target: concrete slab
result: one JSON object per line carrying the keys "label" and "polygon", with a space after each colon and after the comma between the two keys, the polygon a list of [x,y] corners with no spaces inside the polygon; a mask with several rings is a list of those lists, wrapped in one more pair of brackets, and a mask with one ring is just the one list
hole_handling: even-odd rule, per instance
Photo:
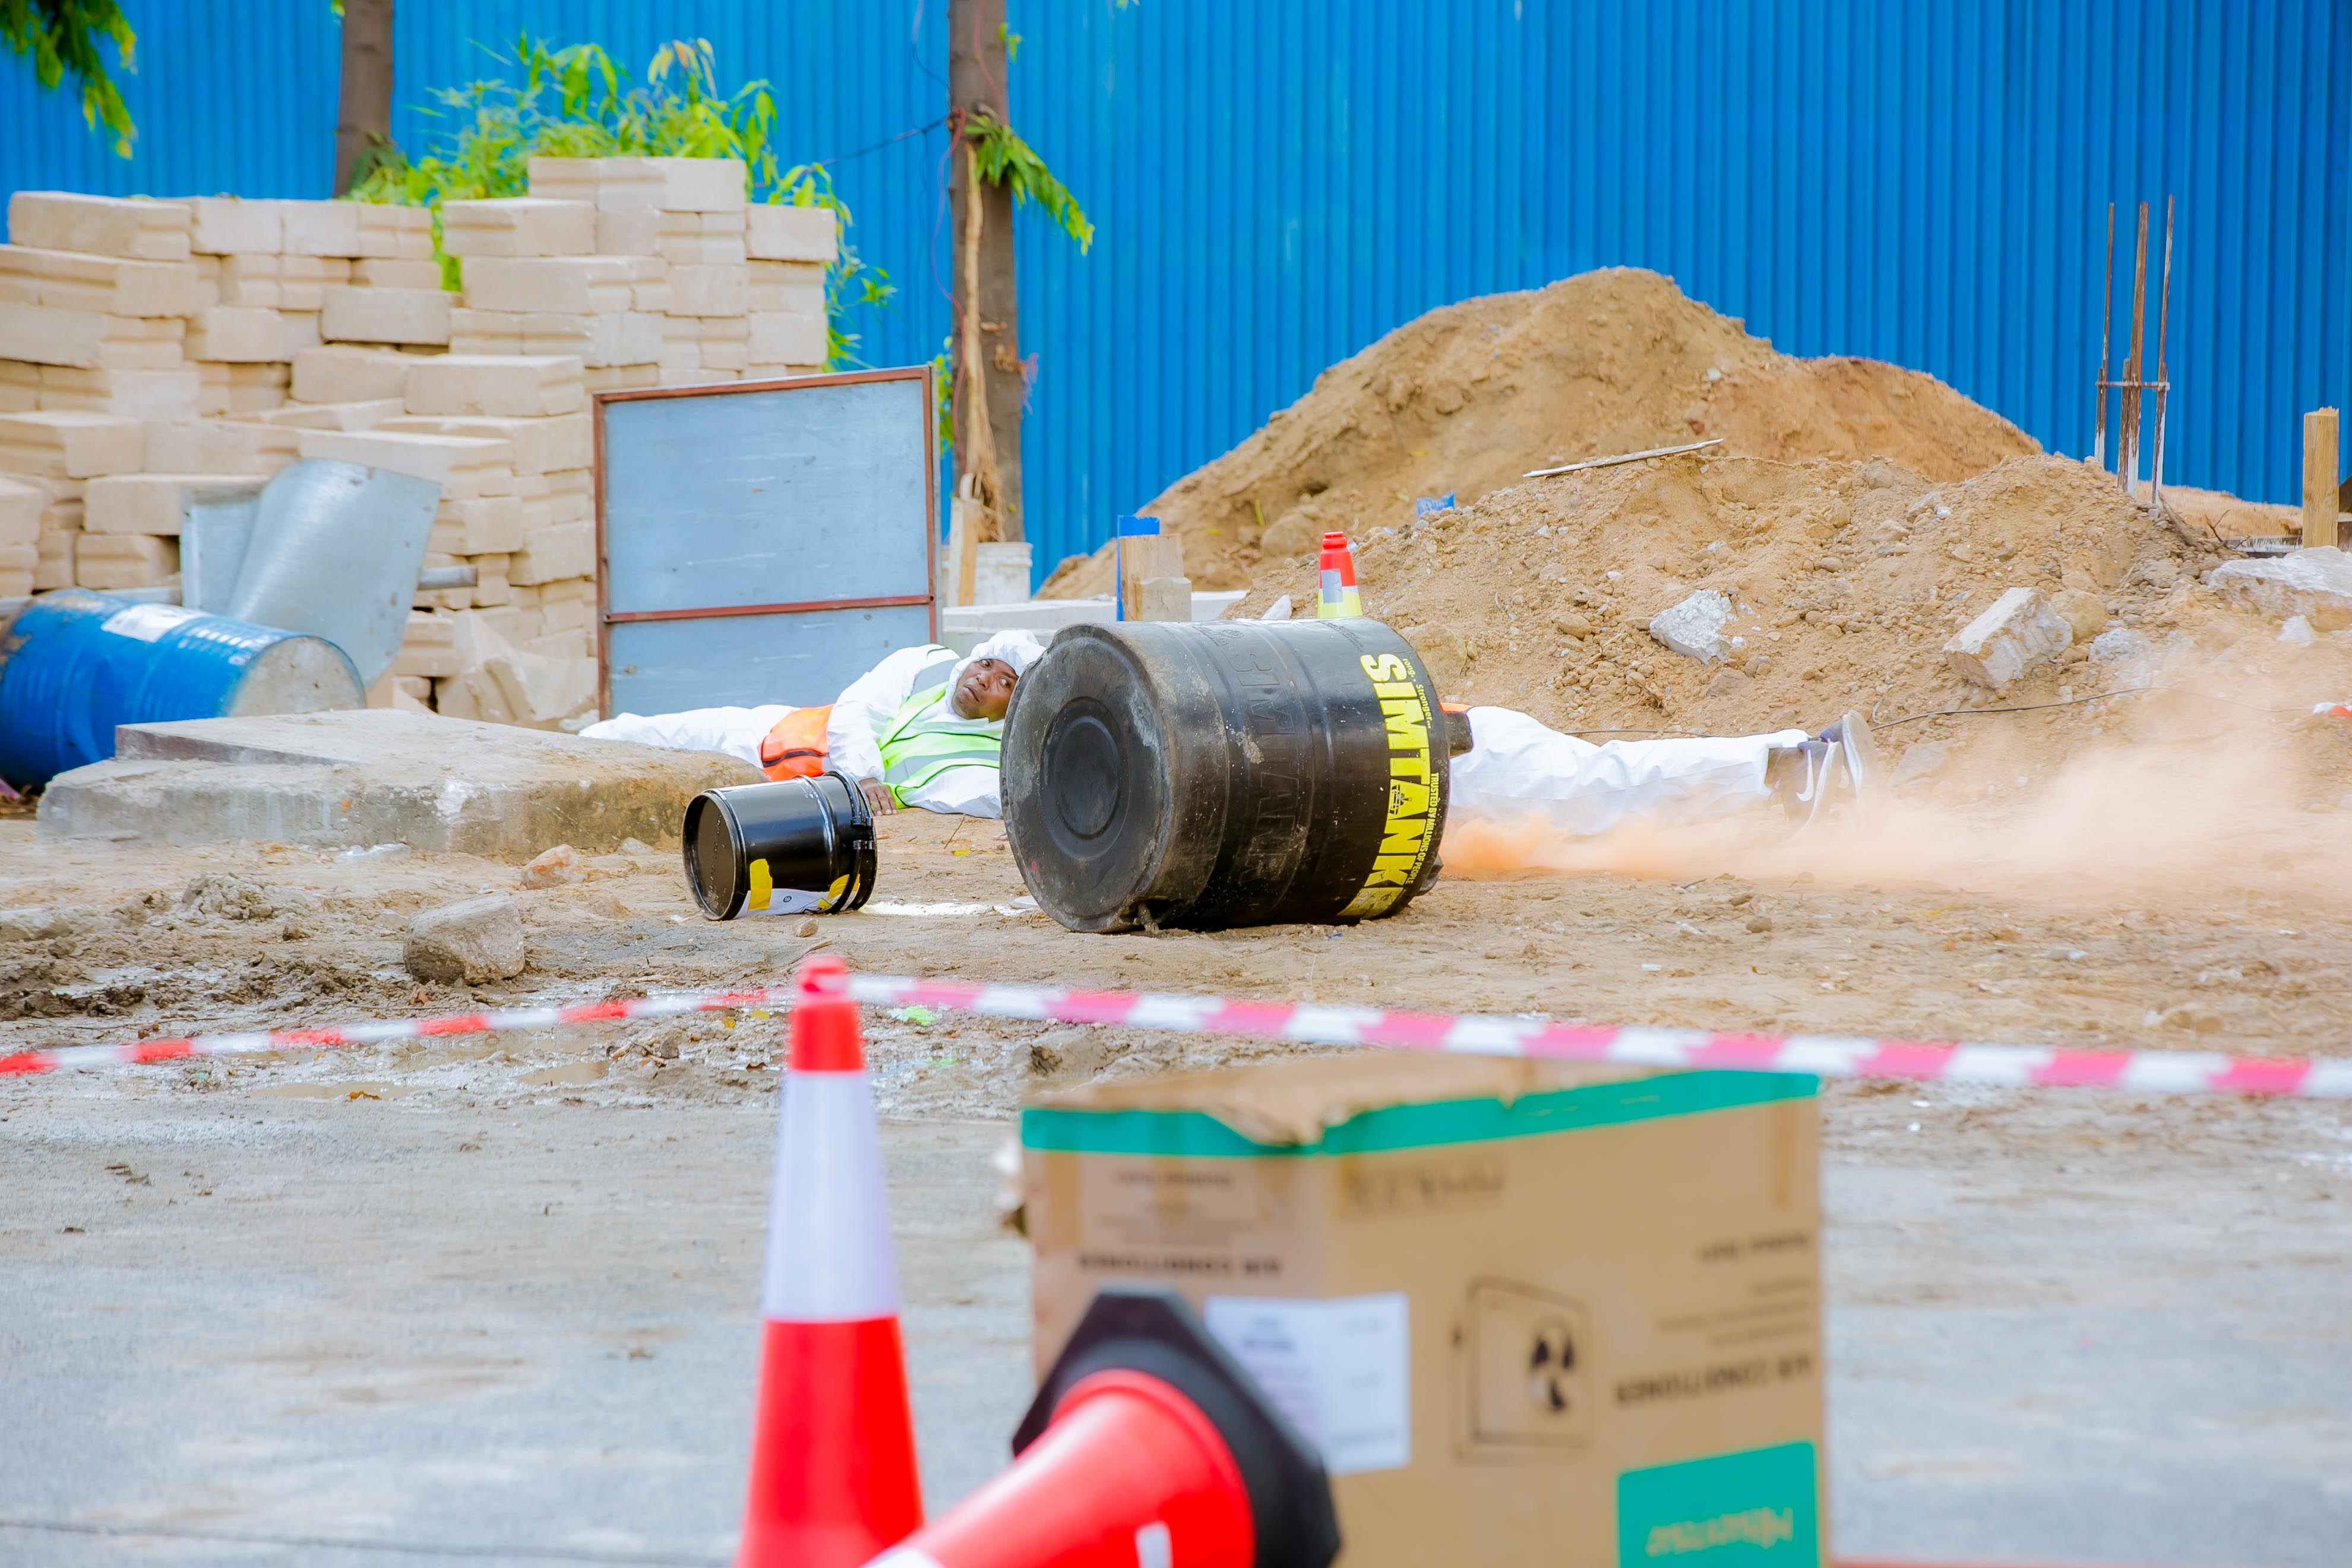
{"label": "concrete slab", "polygon": [[121,727],[115,759],[58,775],[42,796],[37,824],[44,837],[150,839],[182,844],[236,841],[333,846],[404,842],[415,849],[521,860],[565,841],[588,853],[609,852],[631,837],[653,845],[675,840],[685,802],[705,788],[761,781],[757,769],[721,754],[670,751],[391,710],[194,721]]}

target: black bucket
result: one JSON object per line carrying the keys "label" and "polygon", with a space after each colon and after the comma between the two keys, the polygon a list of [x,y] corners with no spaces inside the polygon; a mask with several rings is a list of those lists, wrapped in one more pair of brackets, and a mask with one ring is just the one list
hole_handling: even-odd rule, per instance
{"label": "black bucket", "polygon": [[1410,644],[1387,626],[1369,619],[1092,624],[1065,628],[1015,687],[1001,750],[1007,837],[1027,886],[1044,910],[1069,930],[1107,932],[1149,923],[1204,929],[1291,921],[1349,921],[1393,914],[1434,879],[1446,808],[1448,757],[1468,745],[1467,721],[1440,710],[1433,686]]}
{"label": "black bucket", "polygon": [[743,913],[825,913],[857,909],[870,897],[877,873],[877,852],[870,809],[858,785],[840,773],[704,791],[688,803],[681,827],[686,877],[703,912],[714,920],[730,920]]}

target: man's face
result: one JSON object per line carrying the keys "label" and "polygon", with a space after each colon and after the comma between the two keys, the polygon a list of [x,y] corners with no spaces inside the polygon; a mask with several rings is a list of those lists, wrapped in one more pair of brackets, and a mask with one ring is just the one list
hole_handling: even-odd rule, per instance
{"label": "man's face", "polygon": [[960,718],[1002,721],[1018,678],[1013,667],[1005,661],[986,658],[971,661],[959,678],[950,698],[951,708]]}

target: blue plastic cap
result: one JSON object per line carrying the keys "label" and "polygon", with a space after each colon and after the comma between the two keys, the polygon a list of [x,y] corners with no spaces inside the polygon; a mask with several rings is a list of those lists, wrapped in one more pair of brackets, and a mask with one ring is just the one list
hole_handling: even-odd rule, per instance
{"label": "blue plastic cap", "polygon": [[1160,521],[1153,516],[1121,515],[1117,518],[1117,534],[1121,537],[1155,536],[1161,532]]}
{"label": "blue plastic cap", "polygon": [[1454,492],[1449,492],[1444,496],[1437,498],[1420,498],[1415,502],[1415,517],[1453,508],[1455,504]]}

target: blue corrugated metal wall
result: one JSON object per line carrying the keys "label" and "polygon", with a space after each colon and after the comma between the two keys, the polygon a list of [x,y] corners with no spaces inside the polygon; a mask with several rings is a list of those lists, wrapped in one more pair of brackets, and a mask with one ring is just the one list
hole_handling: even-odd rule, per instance
{"label": "blue corrugated metal wall", "polygon": [[[1791,353],[1870,354],[1932,372],[2068,453],[2089,448],[2104,204],[2179,195],[2168,468],[2176,479],[2278,501],[2298,493],[2300,412],[2352,398],[2352,5],[2346,0],[1292,0],[1286,4],[1012,0],[1013,117],[1098,224],[1089,257],[1028,218],[1020,237],[1024,347],[1041,355],[1026,438],[1029,513],[1041,571],[1305,391],[1318,370],[1433,305],[1616,262],[1654,267]],[[860,248],[900,283],[896,308],[864,329],[876,363],[929,358],[947,333],[938,131],[863,151],[939,116],[945,91],[944,0],[728,4],[686,0],[400,0],[400,102],[489,69],[479,49],[524,27],[641,61],[666,37],[709,37],[728,77],[772,79],[789,156],[835,157]],[[316,195],[330,177],[336,39],[324,0],[142,0],[138,159],[115,161],[62,98],[37,98],[22,65],[0,61],[0,185]],[[429,123],[404,107],[395,131],[415,146]]]}

